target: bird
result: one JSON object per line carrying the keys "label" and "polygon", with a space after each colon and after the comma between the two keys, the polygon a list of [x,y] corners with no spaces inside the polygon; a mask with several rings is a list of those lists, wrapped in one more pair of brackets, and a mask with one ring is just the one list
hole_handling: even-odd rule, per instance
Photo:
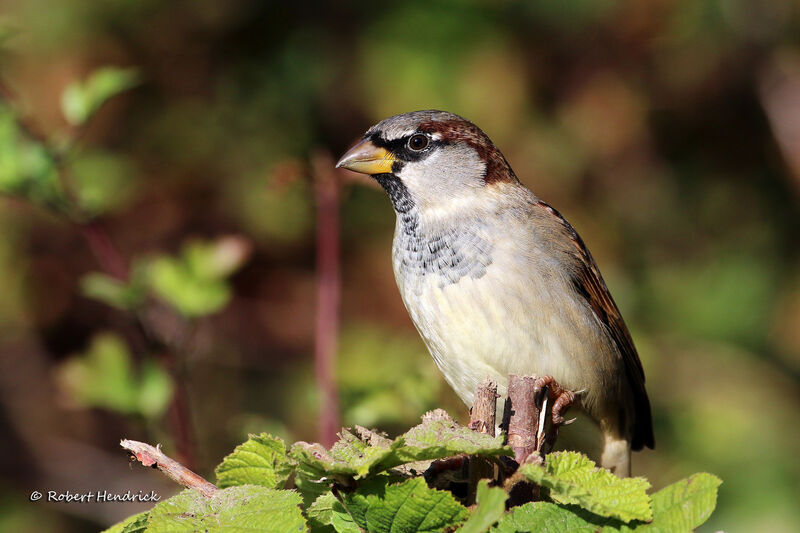
{"label": "bird", "polygon": [[437,110],[423,110],[394,115],[368,128],[362,139],[343,155],[335,166],[371,176],[384,188],[396,213],[392,252],[392,265],[399,292],[412,321],[447,382],[469,407],[478,383],[489,377],[498,384],[499,395],[505,395],[508,374],[551,376],[565,389],[581,392],[578,422],[563,429],[557,445],[580,450],[620,477],[630,476],[631,451],[654,447],[652,420],[643,369],[631,336],[593,258],[580,236],[559,212],[539,198],[519,180],[504,156],[480,128],[459,115]]}

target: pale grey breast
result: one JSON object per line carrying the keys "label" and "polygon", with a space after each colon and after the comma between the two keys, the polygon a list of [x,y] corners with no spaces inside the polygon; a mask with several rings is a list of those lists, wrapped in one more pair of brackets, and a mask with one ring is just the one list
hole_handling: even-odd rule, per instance
{"label": "pale grey breast", "polygon": [[435,277],[434,282],[440,287],[456,283],[464,277],[479,278],[485,275],[488,267],[492,262],[493,243],[486,237],[488,226],[479,219],[473,220],[468,224],[450,225],[422,225],[417,208],[407,190],[400,180],[390,175],[375,176],[387,192],[397,213],[398,221],[393,247],[393,258],[397,275],[405,281],[415,284],[423,280],[415,278]]}

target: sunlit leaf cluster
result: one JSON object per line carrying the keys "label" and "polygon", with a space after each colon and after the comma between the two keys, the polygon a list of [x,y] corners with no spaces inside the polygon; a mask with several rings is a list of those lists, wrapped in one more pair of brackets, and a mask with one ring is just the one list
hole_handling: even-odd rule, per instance
{"label": "sunlit leaf cluster", "polygon": [[425,478],[411,469],[397,470],[399,466],[463,454],[493,457],[512,454],[502,441],[456,425],[442,413],[427,414],[422,423],[394,440],[364,428],[344,432],[331,450],[301,441],[288,448],[282,440],[265,434],[255,435],[235,449],[217,468],[217,482],[221,490],[210,499],[191,489],[156,505],[150,512],[135,516],[107,530],[114,533],[192,531],[200,528],[209,531],[263,530],[272,532],[309,531],[316,533],[402,533],[456,531],[463,533],[537,531],[556,533],[581,531],[626,532],[640,531],[681,532],[692,530],[707,520],[716,504],[716,492],[721,480],[710,474],[698,474],[648,495],[649,482],[641,478],[621,479],[597,467],[586,456],[573,452],[561,452],[548,456],[543,466],[526,465],[521,472],[526,478],[539,484],[544,491],[544,500],[506,509],[508,492],[483,480],[477,485],[476,506],[468,507],[450,492],[429,487]]}

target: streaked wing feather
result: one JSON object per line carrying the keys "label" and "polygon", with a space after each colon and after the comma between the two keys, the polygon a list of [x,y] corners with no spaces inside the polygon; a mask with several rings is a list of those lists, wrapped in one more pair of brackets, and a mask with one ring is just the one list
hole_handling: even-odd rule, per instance
{"label": "streaked wing feather", "polygon": [[632,430],[632,449],[637,450],[645,446],[652,448],[654,444],[650,406],[645,387],[645,377],[643,368],[629,331],[605,283],[593,258],[578,234],[560,213],[546,203],[540,201],[538,205],[556,217],[567,232],[573,244],[577,268],[573,280],[579,293],[584,296],[597,318],[605,327],[615,343],[622,358],[634,398],[635,417]]}

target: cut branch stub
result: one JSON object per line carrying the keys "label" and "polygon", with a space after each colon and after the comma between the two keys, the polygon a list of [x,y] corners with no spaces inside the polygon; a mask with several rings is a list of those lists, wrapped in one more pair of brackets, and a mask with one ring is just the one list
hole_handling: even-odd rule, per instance
{"label": "cut branch stub", "polygon": [[497,389],[497,384],[493,381],[487,378],[479,384],[476,390],[474,398],[474,402],[471,410],[469,428],[477,432],[495,436],[496,419]]}
{"label": "cut branch stub", "polygon": [[507,396],[505,407],[504,417],[508,425],[508,444],[514,452],[516,461],[521,464],[537,449],[537,434],[543,396],[536,393],[536,386],[537,378],[533,376],[522,376],[511,374],[508,379]]}
{"label": "cut branch stub", "polygon": [[[470,412],[470,418],[469,429],[495,437],[497,398],[497,383],[487,378],[479,383],[475,392],[473,405]],[[466,502],[469,506],[474,503],[479,481],[483,479],[495,479],[497,475],[496,467],[489,459],[473,456],[469,458],[469,481]]]}

